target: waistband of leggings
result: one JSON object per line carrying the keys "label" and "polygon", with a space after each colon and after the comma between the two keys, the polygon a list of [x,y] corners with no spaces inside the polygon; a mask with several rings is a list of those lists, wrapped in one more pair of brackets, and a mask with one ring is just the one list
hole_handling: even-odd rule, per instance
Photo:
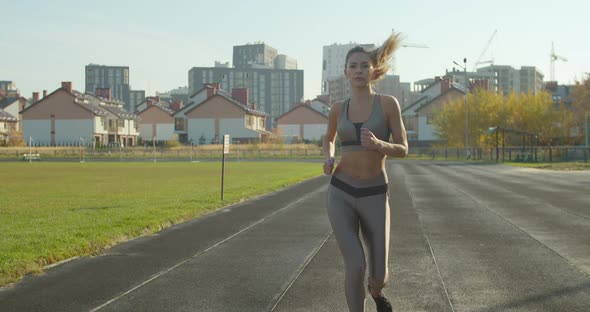
{"label": "waistband of leggings", "polygon": [[383,184],[379,185],[360,188],[354,187],[333,176],[330,182],[332,186],[339,189],[352,196],[356,198],[363,197],[378,195],[387,193],[388,189],[388,184]]}

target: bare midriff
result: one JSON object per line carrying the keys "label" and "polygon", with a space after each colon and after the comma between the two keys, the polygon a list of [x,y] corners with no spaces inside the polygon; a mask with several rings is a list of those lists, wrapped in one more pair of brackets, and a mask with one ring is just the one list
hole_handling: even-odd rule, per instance
{"label": "bare midriff", "polygon": [[342,153],[341,158],[337,166],[336,171],[340,171],[349,176],[359,179],[364,179],[378,176],[384,169],[386,156],[380,152],[374,151],[348,151]]}

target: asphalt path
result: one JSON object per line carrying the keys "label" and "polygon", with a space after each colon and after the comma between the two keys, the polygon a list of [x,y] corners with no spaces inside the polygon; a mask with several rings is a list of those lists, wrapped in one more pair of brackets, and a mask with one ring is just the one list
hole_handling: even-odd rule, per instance
{"label": "asphalt path", "polygon": [[[391,298],[395,311],[474,312],[510,311],[590,311],[590,171],[562,172],[517,168],[493,164],[421,161],[388,161],[391,199],[390,283],[384,292]],[[141,237],[114,247],[99,256],[75,259],[51,268],[39,276],[29,276],[18,283],[0,290],[0,311],[229,311],[347,311],[343,290],[343,264],[325,212],[328,177],[324,176],[239,204],[170,228],[153,235]],[[366,311],[374,311],[374,304],[369,298]]]}

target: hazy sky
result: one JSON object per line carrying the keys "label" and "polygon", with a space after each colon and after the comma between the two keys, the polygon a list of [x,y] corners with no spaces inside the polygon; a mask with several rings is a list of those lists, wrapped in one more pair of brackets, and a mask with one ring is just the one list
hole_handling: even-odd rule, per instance
{"label": "hazy sky", "polygon": [[323,46],[335,43],[381,43],[394,29],[406,35],[406,42],[424,44],[430,48],[402,48],[396,55],[394,62],[395,72],[406,83],[443,74],[466,56],[470,70],[495,29],[498,31],[485,57],[493,56],[496,65],[537,66],[545,75],[545,80],[549,80],[551,41],[555,43],[555,53],[568,58],[568,62],[556,62],[556,78],[561,83],[571,83],[590,71],[590,23],[587,18],[590,7],[588,0],[570,0],[552,1],[542,0],[448,1],[432,0],[411,1],[383,0],[361,1],[308,0],[286,1],[279,0],[175,1],[127,1],[123,0],[77,1],[56,0],[46,1],[19,0],[4,1],[0,8],[0,80],[13,80],[23,96],[30,97],[32,92],[46,89],[51,92],[60,86],[61,81],[72,81],[74,89],[84,92],[84,66],[90,63],[130,67],[130,82],[133,90],[146,90],[148,96],[188,84],[188,71],[195,66],[212,67],[215,61],[232,62],[233,46],[261,41],[298,60],[298,68],[304,70],[305,98],[310,100],[320,93],[322,54]]}

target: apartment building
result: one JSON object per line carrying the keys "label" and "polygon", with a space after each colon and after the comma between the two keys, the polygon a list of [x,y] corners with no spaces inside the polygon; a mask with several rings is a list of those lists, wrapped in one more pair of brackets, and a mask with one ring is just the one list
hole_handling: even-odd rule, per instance
{"label": "apartment building", "polygon": [[544,75],[535,67],[531,66],[522,66],[519,70],[507,65],[493,65],[477,69],[476,73],[481,74],[485,74],[486,76],[495,77],[496,89],[506,95],[513,91],[516,93],[529,93],[536,94],[542,91],[544,86],[543,79]]}
{"label": "apartment building", "polygon": [[111,66],[90,64],[85,66],[85,92],[95,93],[97,88],[109,88],[112,92],[112,98],[124,102],[126,105],[125,109],[131,112],[130,98],[129,66]]}
{"label": "apartment building", "polygon": [[303,101],[304,91],[304,70],[297,70],[297,64],[296,60],[283,54],[279,54],[277,49],[263,43],[255,43],[233,47],[233,68],[227,63],[216,62],[214,67],[194,67],[189,71],[188,84],[190,96],[200,90],[204,84],[220,83],[220,89],[229,90],[244,88],[249,90],[248,95],[248,103],[254,103],[258,110],[265,112],[268,116],[265,127],[270,130],[276,126],[275,118],[290,110],[292,104]]}
{"label": "apartment building", "polygon": [[[349,50],[357,46],[360,46],[370,50],[376,47],[374,44],[360,44],[352,42],[347,44],[341,44],[335,43],[327,46],[323,46],[322,67],[322,95],[333,94],[330,88],[330,81],[341,79],[344,72],[346,55]],[[337,88],[342,88],[338,85],[331,85]],[[339,90],[334,93],[337,94],[342,91]]]}

